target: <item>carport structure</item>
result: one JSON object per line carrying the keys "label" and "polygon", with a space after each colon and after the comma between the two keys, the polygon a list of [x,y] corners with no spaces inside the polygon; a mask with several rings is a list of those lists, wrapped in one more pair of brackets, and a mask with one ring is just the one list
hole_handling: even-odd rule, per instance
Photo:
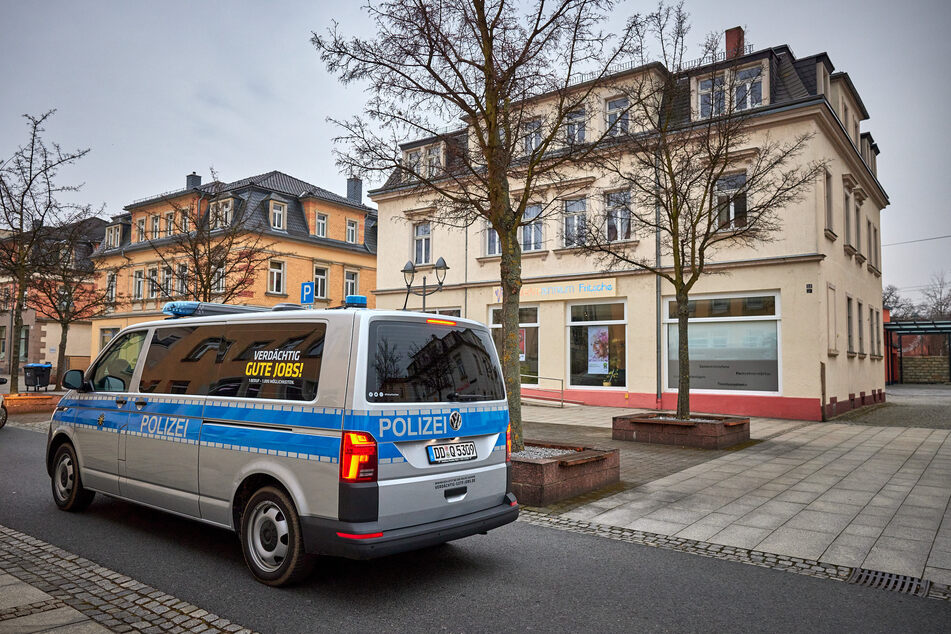
{"label": "carport structure", "polygon": [[883,323],[886,343],[886,384],[903,383],[942,383],[951,381],[951,321],[908,321]]}

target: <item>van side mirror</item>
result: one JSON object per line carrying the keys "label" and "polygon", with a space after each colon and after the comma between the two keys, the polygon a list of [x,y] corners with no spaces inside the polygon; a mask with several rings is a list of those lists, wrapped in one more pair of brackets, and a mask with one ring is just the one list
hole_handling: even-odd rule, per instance
{"label": "van side mirror", "polygon": [[84,387],[84,376],[82,371],[74,369],[66,372],[63,377],[63,386],[69,389],[79,390],[82,391]]}

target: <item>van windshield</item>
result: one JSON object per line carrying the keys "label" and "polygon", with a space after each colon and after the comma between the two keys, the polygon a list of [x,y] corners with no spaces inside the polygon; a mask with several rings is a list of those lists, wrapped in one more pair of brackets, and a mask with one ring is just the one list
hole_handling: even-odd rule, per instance
{"label": "van windshield", "polygon": [[444,324],[405,321],[376,320],[370,323],[369,354],[367,365],[367,401],[372,402],[394,403],[415,402],[465,402],[501,400],[505,394],[491,339],[487,331],[449,321]]}

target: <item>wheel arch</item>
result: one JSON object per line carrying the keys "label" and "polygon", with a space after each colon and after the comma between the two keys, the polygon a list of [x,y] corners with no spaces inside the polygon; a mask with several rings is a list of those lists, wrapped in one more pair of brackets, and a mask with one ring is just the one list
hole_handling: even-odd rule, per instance
{"label": "wheel arch", "polygon": [[78,466],[81,470],[82,462],[82,458],[74,438],[73,439],[72,434],[65,430],[57,430],[51,438],[48,444],[46,455],[46,469],[48,474],[52,477],[53,461],[55,455],[60,446],[67,443],[72,445],[78,462]]}
{"label": "wheel arch", "polygon": [[287,470],[264,463],[250,465],[240,474],[232,498],[231,506],[232,526],[235,532],[240,532],[241,526],[240,522],[242,513],[247,500],[259,489],[266,486],[273,486],[280,489],[288,495],[294,505],[298,515],[306,515],[308,510],[303,502],[305,498],[303,490],[297,478]]}

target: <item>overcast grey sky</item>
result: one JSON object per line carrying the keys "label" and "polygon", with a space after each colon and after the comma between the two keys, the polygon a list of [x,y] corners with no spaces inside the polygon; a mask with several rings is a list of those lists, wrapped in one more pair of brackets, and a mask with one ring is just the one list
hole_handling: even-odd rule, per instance
{"label": "overcast grey sky", "polygon": [[[58,109],[46,136],[67,148],[90,147],[93,151],[75,168],[63,172],[63,178],[86,183],[79,201],[106,206],[106,214],[117,214],[132,200],[184,186],[184,175],[194,170],[207,179],[212,165],[223,180],[233,180],[276,169],[339,193],[345,193],[345,177],[337,171],[330,151],[335,131],[325,118],[346,116],[360,108],[364,97],[359,87],[342,88],[323,68],[309,40],[312,30],[322,31],[336,19],[348,33],[369,33],[370,24],[356,2],[164,0],[160,2],[72,1],[25,2],[0,0],[0,156],[7,157],[27,137],[22,114]],[[742,24],[755,49],[786,43],[798,56],[826,51],[838,70],[849,72],[872,118],[862,124],[880,144],[879,177],[892,201],[881,221],[883,244],[951,233],[951,213],[947,201],[950,85],[946,61],[951,59],[951,3],[946,0],[802,0],[797,2],[761,0],[688,1],[696,42],[707,33]],[[951,269],[951,238],[883,248],[884,283],[893,283],[912,295],[934,272]],[[614,17],[618,25],[633,11],[650,10],[654,2],[621,1]]]}

